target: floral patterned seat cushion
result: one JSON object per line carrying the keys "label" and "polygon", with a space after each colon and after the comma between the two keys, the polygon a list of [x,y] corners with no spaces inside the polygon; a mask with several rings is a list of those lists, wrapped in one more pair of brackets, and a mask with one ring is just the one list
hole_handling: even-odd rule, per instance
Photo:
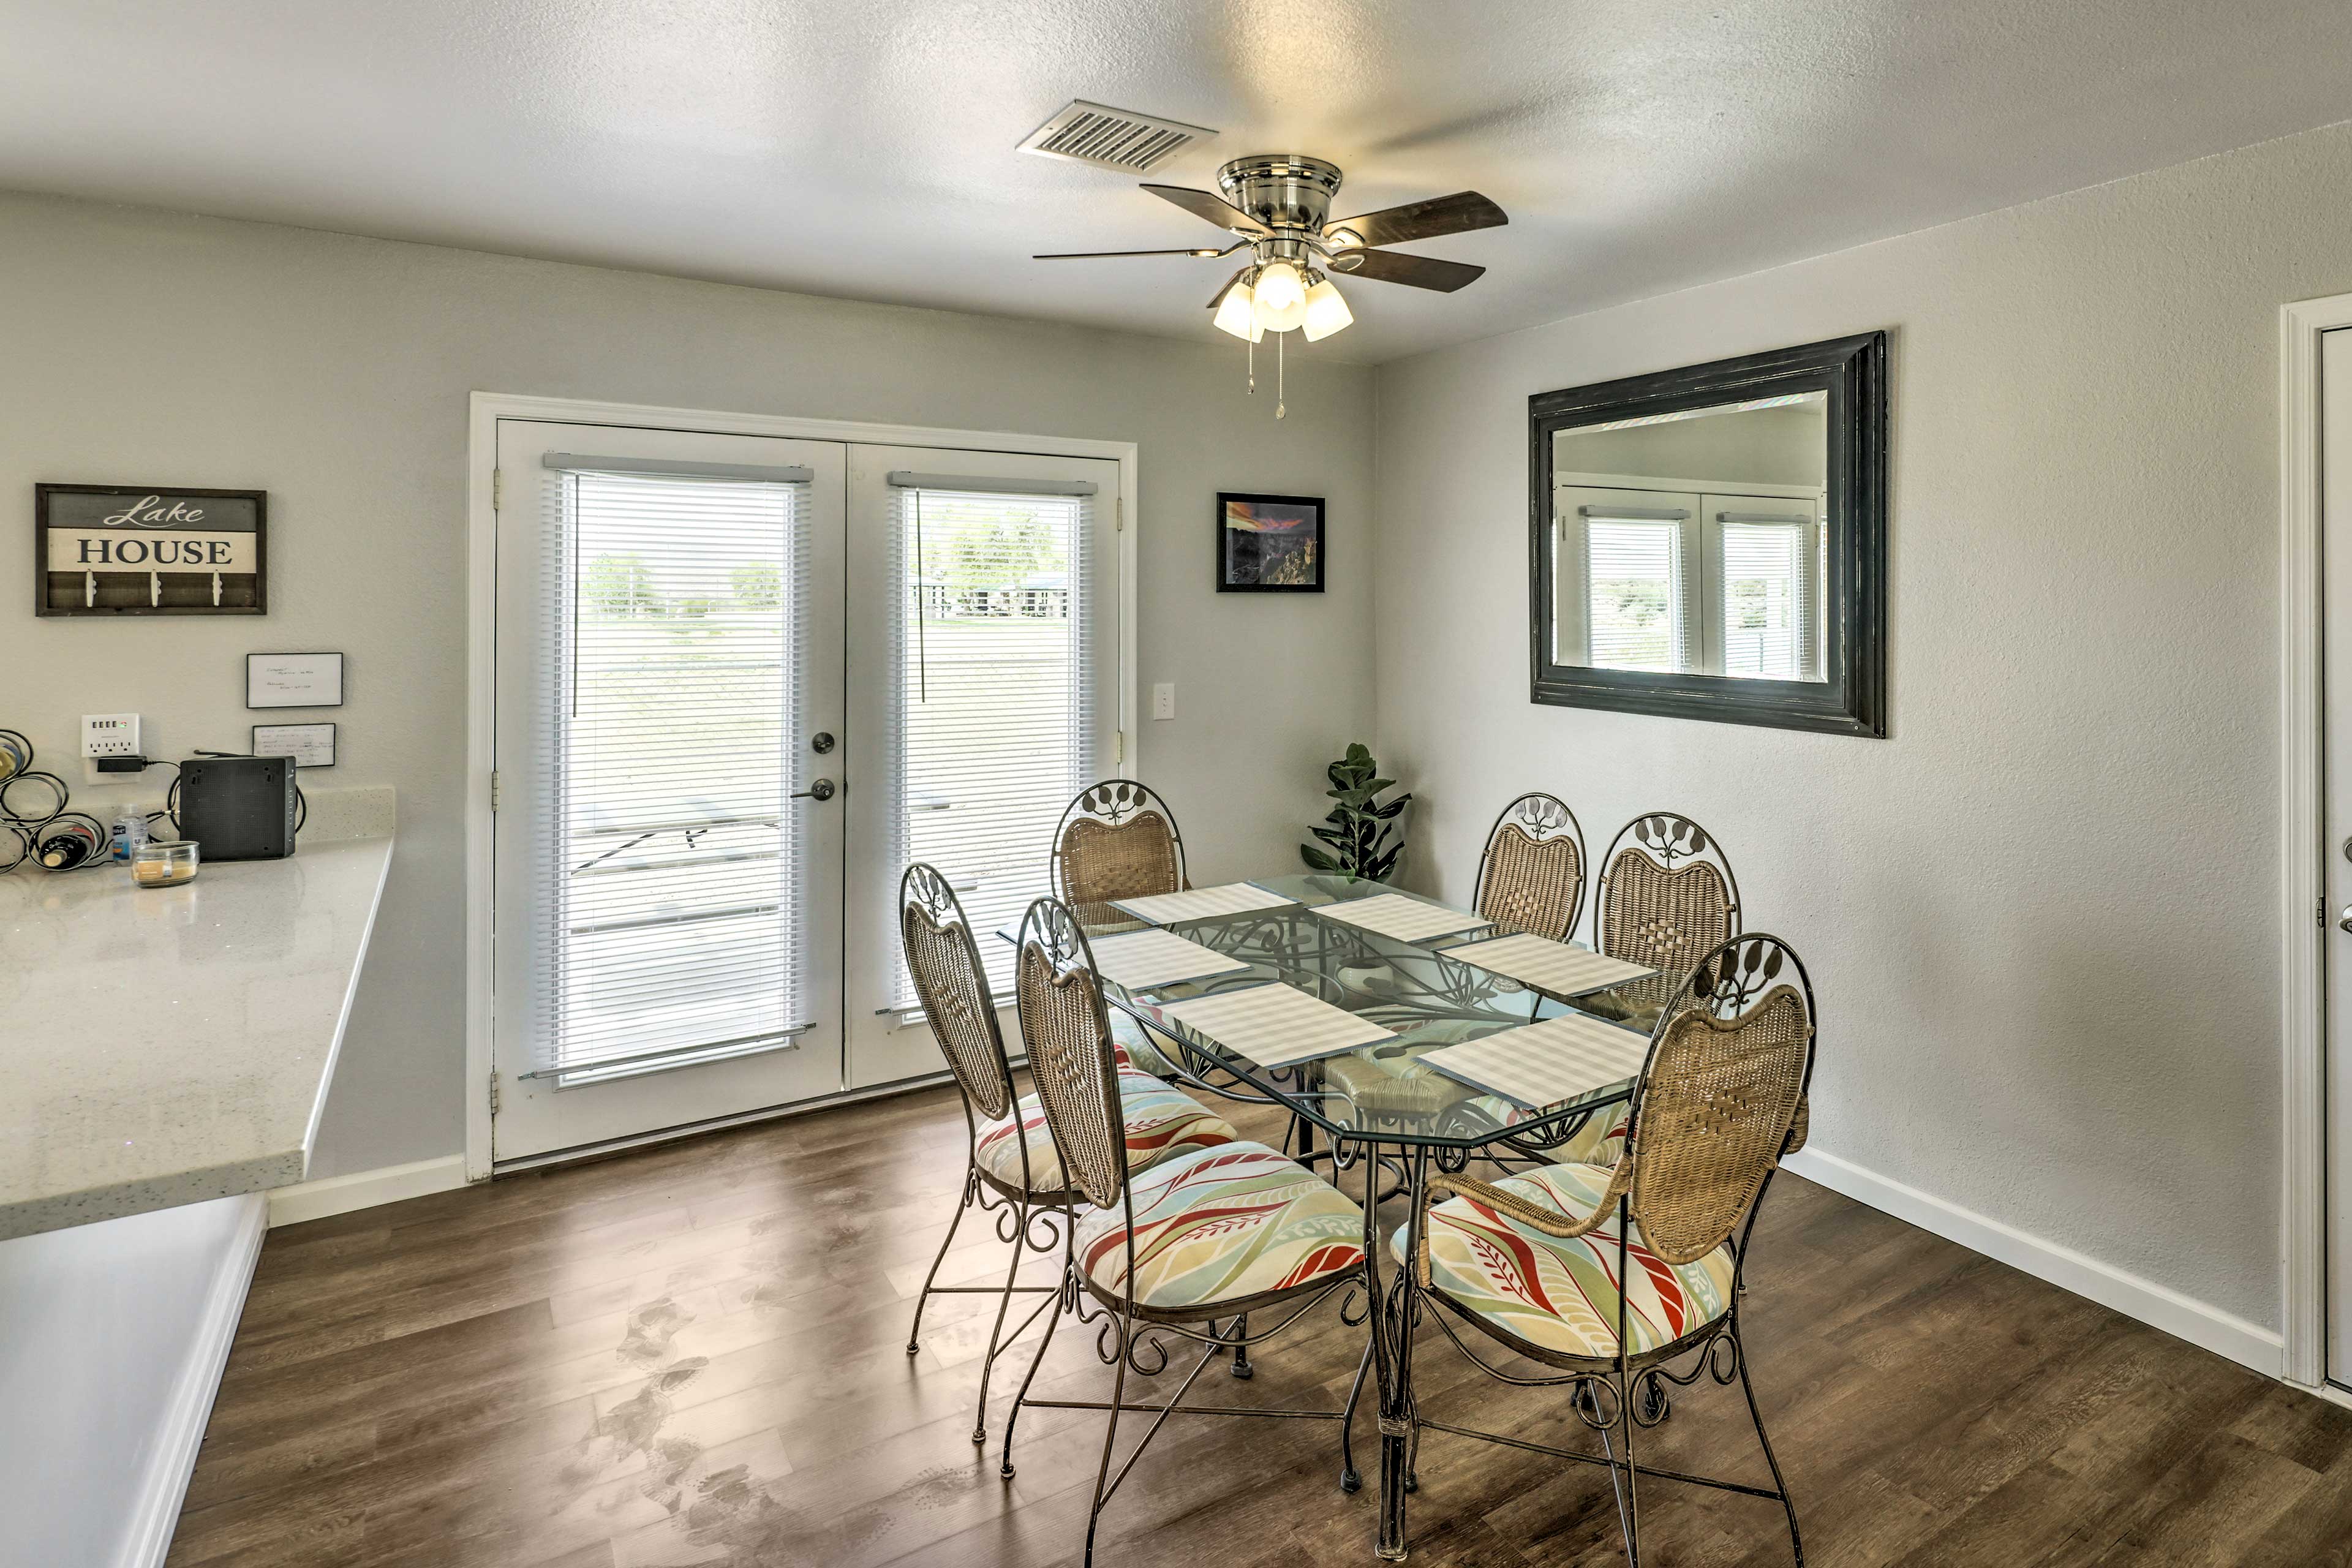
{"label": "floral patterned seat cushion", "polygon": [[[1458,1196],[1433,1207],[1428,1217],[1433,1288],[1506,1336],[1555,1354],[1610,1360],[1617,1353],[1617,1220],[1613,1216],[1582,1237],[1564,1241],[1496,1214],[1469,1196]],[[1669,1265],[1645,1248],[1636,1224],[1628,1238],[1627,1273],[1633,1284],[1627,1304],[1629,1351],[1637,1355],[1679,1340],[1725,1314],[1730,1307],[1735,1265],[1727,1244],[1688,1265]],[[1610,1172],[1601,1166],[1565,1163],[1495,1184],[1561,1213],[1588,1215],[1607,1187]],[[1398,1228],[1391,1246],[1401,1263],[1406,1262],[1406,1230]]]}
{"label": "floral patterned seat cushion", "polygon": [[[1194,1100],[1122,1063],[1118,1070],[1129,1169],[1135,1172],[1178,1154],[1233,1142],[1237,1135],[1232,1125]],[[1024,1177],[1022,1148],[1026,1142],[1031,1190],[1038,1194],[1058,1193],[1066,1185],[1059,1155],[1036,1095],[1021,1098],[1013,1114],[981,1126],[975,1153],[981,1168],[1006,1187],[1019,1192]]]}
{"label": "floral patterned seat cushion", "polygon": [[1362,1216],[1357,1205],[1308,1169],[1262,1143],[1236,1142],[1178,1156],[1132,1178],[1134,1277],[1128,1278],[1127,1215],[1121,1207],[1091,1210],[1078,1219],[1074,1238],[1080,1267],[1102,1291],[1155,1313],[1211,1315],[1222,1306],[1315,1283],[1361,1267]]}
{"label": "floral patterned seat cushion", "polygon": [[[1540,1152],[1540,1156],[1564,1163],[1613,1166],[1622,1151],[1628,1122],[1628,1106],[1622,1102],[1599,1109],[1562,1143]],[[1465,1103],[1500,1127],[1511,1127],[1533,1119],[1537,1114],[1498,1096],[1481,1095]]]}
{"label": "floral patterned seat cushion", "polygon": [[1177,1073],[1173,1058],[1178,1054],[1174,1046],[1163,1045],[1154,1033],[1121,1009],[1109,1009],[1109,1020],[1116,1055],[1122,1066],[1130,1066],[1141,1073],[1163,1079]]}

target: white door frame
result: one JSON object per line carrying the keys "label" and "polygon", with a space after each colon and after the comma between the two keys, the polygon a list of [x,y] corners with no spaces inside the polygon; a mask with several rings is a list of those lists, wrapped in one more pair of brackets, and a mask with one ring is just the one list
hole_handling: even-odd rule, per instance
{"label": "white door frame", "polygon": [[1118,543],[1119,753],[1132,768],[1140,766],[1137,716],[1137,587],[1138,452],[1137,443],[687,409],[590,400],[476,392],[470,397],[467,474],[468,705],[466,790],[466,1176],[470,1182],[488,1178],[492,1167],[490,953],[493,823],[490,795],[496,731],[496,434],[499,419],[565,422],[877,445],[1013,452],[1109,459],[1118,463]]}
{"label": "white door frame", "polygon": [[2325,1374],[2326,1159],[2326,996],[2324,954],[2326,937],[2323,652],[2321,333],[2352,326],[2352,293],[2284,305],[2281,310],[2281,692],[2283,853],[2281,868],[2283,1162],[2282,1225],[2283,1375],[2289,1382],[2317,1389]]}

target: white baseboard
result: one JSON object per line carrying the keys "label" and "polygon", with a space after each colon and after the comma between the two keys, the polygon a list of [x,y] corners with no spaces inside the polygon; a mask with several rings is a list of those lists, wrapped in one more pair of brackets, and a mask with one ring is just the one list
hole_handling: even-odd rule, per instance
{"label": "white baseboard", "polygon": [[309,1182],[271,1191],[268,1195],[268,1224],[273,1228],[466,1186],[464,1154],[451,1155]]}
{"label": "white baseboard", "polygon": [[2194,1300],[2170,1289],[1879,1174],[1818,1148],[1809,1147],[1788,1159],[1788,1168],[1801,1176],[2273,1378],[2284,1374],[2283,1335]]}
{"label": "white baseboard", "polygon": [[135,1510],[123,1536],[120,1568],[162,1568],[165,1562],[257,1261],[266,1228],[266,1205],[255,1201],[242,1222],[229,1256],[219,1265],[204,1305],[193,1352],[180,1372],[153,1447],[153,1457]]}

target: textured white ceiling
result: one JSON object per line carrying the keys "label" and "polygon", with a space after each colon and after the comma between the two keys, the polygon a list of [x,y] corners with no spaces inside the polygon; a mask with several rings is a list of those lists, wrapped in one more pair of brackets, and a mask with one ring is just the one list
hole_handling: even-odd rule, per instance
{"label": "textured white ceiling", "polygon": [[1568,4],[1328,0],[0,0],[0,185],[848,296],[1211,337],[1203,305],[1230,268],[1203,259],[1031,263],[1030,250],[1214,244],[1217,233],[1109,173],[1014,153],[1016,142],[1073,96],[1160,114],[1223,132],[1151,176],[1206,187],[1223,158],[1265,150],[1309,153],[1347,168],[1344,212],[1476,187],[1511,213],[1510,227],[1410,247],[1490,267],[1488,277],[1451,297],[1370,282],[1347,283],[1359,326],[1313,352],[1373,361],[1658,293],[2352,117],[2352,4],[2331,0],[1587,0]]}

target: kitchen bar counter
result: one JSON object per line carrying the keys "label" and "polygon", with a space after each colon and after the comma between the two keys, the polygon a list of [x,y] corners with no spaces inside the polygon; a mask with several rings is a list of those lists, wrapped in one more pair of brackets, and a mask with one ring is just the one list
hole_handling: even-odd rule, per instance
{"label": "kitchen bar counter", "polygon": [[302,1182],[392,854],[390,836],[303,844],[289,859],[204,864],[195,881],[170,889],[137,889],[121,866],[51,875],[28,868],[0,877],[0,1240]]}

